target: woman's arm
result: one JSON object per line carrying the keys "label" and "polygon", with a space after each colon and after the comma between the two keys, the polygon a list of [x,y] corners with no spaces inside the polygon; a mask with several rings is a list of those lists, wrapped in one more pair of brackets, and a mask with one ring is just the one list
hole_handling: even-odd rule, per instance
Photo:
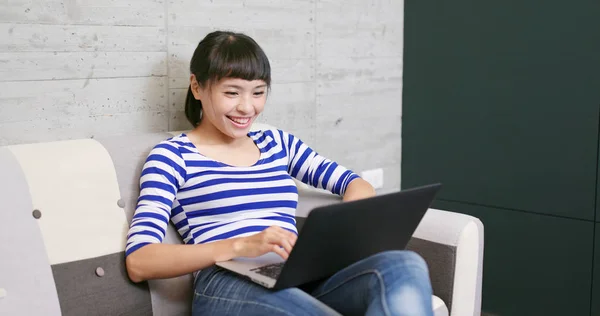
{"label": "woman's arm", "polygon": [[174,277],[188,273],[194,268],[208,266],[214,258],[210,256],[226,255],[226,247],[222,245],[212,245],[208,247],[197,247],[180,245],[162,244],[170,220],[172,216],[172,208],[177,191],[185,181],[186,176],[185,162],[177,146],[167,141],[163,141],[154,147],[149,154],[143,166],[140,181],[140,194],[134,215],[131,221],[127,236],[126,257],[126,268],[131,280],[137,282],[155,278]]}
{"label": "woman's arm", "polygon": [[206,244],[190,245],[162,244],[149,244],[130,254],[126,259],[126,265],[129,278],[134,282],[139,282],[152,279],[172,278],[191,273],[209,266],[219,261],[225,261],[235,257],[234,245],[235,239],[229,239]]}
{"label": "woman's arm", "polygon": [[368,198],[377,195],[374,189],[369,182],[366,181],[361,178],[356,178],[349,184],[343,196],[343,200],[344,202]]}
{"label": "woman's arm", "polygon": [[320,155],[294,135],[278,130],[274,133],[279,133],[280,138],[288,156],[288,169],[291,176],[313,187],[325,189],[335,194],[342,196],[344,201],[350,201],[370,197],[375,195],[374,188],[366,181],[362,179],[354,172],[340,165],[335,162]]}
{"label": "woman's arm", "polygon": [[130,254],[126,259],[127,271],[130,279],[134,282],[140,282],[145,280],[177,277],[203,269],[219,261],[226,261],[238,257],[256,257],[271,252],[279,254],[282,258],[287,259],[297,239],[295,234],[277,226],[272,226],[259,233],[251,236],[226,239],[205,244],[189,245],[159,244],[149,244]]}

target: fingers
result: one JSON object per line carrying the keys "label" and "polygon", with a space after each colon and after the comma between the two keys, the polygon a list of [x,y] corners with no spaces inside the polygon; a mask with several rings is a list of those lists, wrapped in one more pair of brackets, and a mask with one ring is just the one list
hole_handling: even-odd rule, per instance
{"label": "fingers", "polygon": [[283,247],[285,251],[289,253],[292,249],[292,244],[288,239],[286,235],[280,232],[273,232],[265,236],[266,238],[266,242],[270,244],[276,245],[278,247]]}
{"label": "fingers", "polygon": [[288,252],[282,248],[278,245],[277,246],[276,244],[272,246],[272,251],[279,255],[280,256],[284,259],[287,260],[289,256]]}
{"label": "fingers", "polygon": [[279,228],[279,232],[281,233],[282,237],[289,241],[289,242],[292,246],[295,245],[296,239],[297,241],[297,235],[292,232],[282,228]]}
{"label": "fingers", "polygon": [[282,228],[281,231],[282,234],[285,239],[289,242],[292,247],[294,246],[297,240],[297,236],[296,234],[292,232]]}
{"label": "fingers", "polygon": [[278,250],[282,250],[281,246],[287,254],[291,253],[292,249],[296,242],[297,238],[295,234],[282,228],[273,226],[275,227],[270,228],[266,235],[267,241],[268,242],[275,245]]}
{"label": "fingers", "polygon": [[291,253],[292,249],[292,245],[291,244],[287,239],[284,238],[280,240],[280,246],[282,246],[288,254]]}
{"label": "fingers", "polygon": [[289,241],[292,246],[295,245],[297,238],[296,234],[288,230],[282,228],[278,226],[273,226],[269,228],[276,234],[277,234]]}
{"label": "fingers", "polygon": [[294,246],[297,240],[297,235],[293,233],[286,230],[286,231],[288,235],[288,239],[290,242],[292,246]]}

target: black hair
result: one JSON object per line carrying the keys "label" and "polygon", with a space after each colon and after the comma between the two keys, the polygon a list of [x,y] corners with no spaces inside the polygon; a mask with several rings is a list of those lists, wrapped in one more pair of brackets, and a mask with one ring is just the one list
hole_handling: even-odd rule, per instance
{"label": "black hair", "polygon": [[[226,31],[214,31],[205,36],[195,50],[190,63],[190,72],[195,75],[196,79],[201,87],[215,83],[226,77],[250,80],[264,80],[269,89],[271,82],[271,71],[268,59],[261,47],[250,37],[244,34]],[[202,106],[201,101],[194,98],[190,85],[188,89],[185,105],[185,113],[189,122],[195,127],[200,123],[202,112]]]}

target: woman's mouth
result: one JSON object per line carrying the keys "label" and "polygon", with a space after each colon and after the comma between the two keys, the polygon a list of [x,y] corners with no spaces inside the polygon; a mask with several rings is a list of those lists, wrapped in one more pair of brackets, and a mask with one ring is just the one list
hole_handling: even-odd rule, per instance
{"label": "woman's mouth", "polygon": [[236,126],[240,128],[243,128],[248,127],[251,121],[251,117],[241,117],[227,116],[228,119]]}

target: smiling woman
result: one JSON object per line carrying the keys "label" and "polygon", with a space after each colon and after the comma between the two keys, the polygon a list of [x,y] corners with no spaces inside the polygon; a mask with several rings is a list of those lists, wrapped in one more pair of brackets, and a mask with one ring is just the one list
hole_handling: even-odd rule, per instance
{"label": "smiling woman", "polygon": [[[201,95],[208,96],[208,94],[201,94],[199,90],[208,89],[208,93],[213,85],[217,85],[220,91],[233,99],[239,97],[241,92],[255,92],[260,97],[264,97],[258,101],[264,107],[265,90],[270,87],[271,79],[271,70],[269,60],[258,44],[251,38],[243,34],[228,32],[214,32],[207,35],[199,44],[195,51],[190,63],[191,80],[187,95],[185,109],[187,118],[194,127],[198,125],[203,113],[203,107],[208,99],[202,100]],[[233,78],[244,79],[231,82],[220,82],[224,78]],[[251,85],[245,81],[252,81]]]}
{"label": "smiling woman", "polygon": [[[251,125],[264,108],[271,81],[269,61],[260,46],[251,38],[243,34],[217,31],[207,35],[196,48],[190,66],[190,83],[186,103],[186,116],[195,129],[163,141],[152,149],[143,167],[140,180],[140,197],[129,229],[126,251],[126,263],[129,276],[135,282],[151,279],[174,277],[191,273],[196,273],[195,292],[192,308],[193,315],[325,315],[338,314],[401,315],[432,315],[431,288],[427,267],[416,253],[400,251],[379,253],[338,272],[307,293],[295,287],[275,292],[216,267],[214,263],[240,257],[257,257],[273,251],[286,260],[295,244],[297,236],[295,214],[298,201],[298,191],[293,178],[341,196],[347,201],[370,197],[375,194],[373,187],[350,170],[318,154],[298,138],[282,130],[272,129],[250,132]],[[169,220],[176,227],[186,245],[162,244]]]}

